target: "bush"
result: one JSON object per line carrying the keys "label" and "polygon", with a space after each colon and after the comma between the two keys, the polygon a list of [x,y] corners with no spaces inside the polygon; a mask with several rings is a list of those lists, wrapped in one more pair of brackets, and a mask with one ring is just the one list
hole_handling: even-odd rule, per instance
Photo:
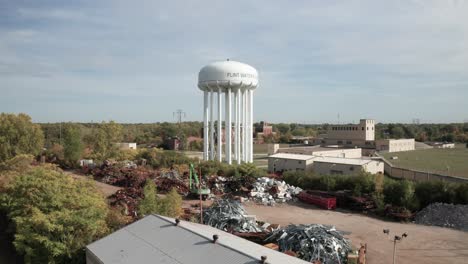
{"label": "bush", "polygon": [[455,203],[460,204],[468,204],[468,183],[460,183],[455,189]]}
{"label": "bush", "polygon": [[398,206],[408,207],[411,203],[413,198],[414,191],[414,187],[412,182],[405,180],[395,180],[387,179],[384,185],[383,191],[386,203]]}
{"label": "bush", "polygon": [[419,202],[421,209],[432,203],[438,202],[447,203],[451,203],[455,202],[455,191],[453,185],[438,181],[427,181],[423,182],[415,183],[415,196]]}

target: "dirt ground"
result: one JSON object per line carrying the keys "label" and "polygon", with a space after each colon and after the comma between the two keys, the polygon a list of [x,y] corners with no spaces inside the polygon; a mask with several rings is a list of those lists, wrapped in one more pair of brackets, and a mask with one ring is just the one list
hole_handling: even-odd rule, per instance
{"label": "dirt ground", "polygon": [[[95,181],[95,183],[99,190],[107,197],[113,194],[119,190],[120,189],[122,188],[118,187],[100,182],[99,181]],[[82,175],[76,174],[72,172],[68,171],[63,171],[73,177],[75,179],[89,179],[89,177]]]}
{"label": "dirt ground", "polygon": [[[247,203],[243,205],[249,214],[256,215],[257,220],[284,225],[293,224],[311,224],[315,223],[333,225],[339,230],[351,233],[347,237],[352,240],[353,245],[357,247],[362,243],[367,243],[368,248],[367,255],[367,261],[371,264],[383,264],[392,263],[393,247],[392,237],[406,232],[409,236],[397,244],[397,263],[401,264],[450,263],[468,263],[468,232],[459,231],[446,228],[419,225],[408,223],[389,222],[358,214],[352,214],[345,211],[329,211],[320,209],[313,206],[301,203],[284,204],[273,207]],[[390,229],[390,237],[384,234],[382,229]]]}

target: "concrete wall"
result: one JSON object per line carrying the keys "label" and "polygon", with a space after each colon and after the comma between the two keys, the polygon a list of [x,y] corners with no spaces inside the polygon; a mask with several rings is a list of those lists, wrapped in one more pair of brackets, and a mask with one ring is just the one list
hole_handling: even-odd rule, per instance
{"label": "concrete wall", "polygon": [[307,160],[302,160],[286,159],[270,157],[268,159],[268,171],[271,172],[295,171],[297,170],[302,171],[308,171],[312,170],[313,159]]}
{"label": "concrete wall", "polygon": [[370,161],[369,163],[362,165],[356,165],[344,164],[325,162],[318,161],[314,161],[313,166],[313,171],[318,174],[330,175],[335,174],[352,174],[360,172],[362,170],[374,174],[380,173],[384,173],[384,163],[381,161]]}
{"label": "concrete wall", "polygon": [[405,179],[413,181],[435,181],[458,182],[463,182],[468,183],[468,179],[464,178],[434,173],[419,171],[396,167],[391,164],[391,163],[384,159],[384,166],[385,174],[395,178]]}
{"label": "concrete wall", "polygon": [[376,150],[380,151],[395,152],[410,151],[415,150],[415,140],[413,139],[383,139],[381,140],[376,140],[375,145],[376,143]]}

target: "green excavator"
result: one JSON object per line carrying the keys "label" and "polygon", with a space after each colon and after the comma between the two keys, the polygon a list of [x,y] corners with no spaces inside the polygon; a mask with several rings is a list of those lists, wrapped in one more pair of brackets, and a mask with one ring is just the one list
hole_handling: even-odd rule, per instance
{"label": "green excavator", "polygon": [[189,173],[189,184],[190,192],[191,196],[202,197],[203,201],[207,199],[211,192],[210,189],[206,187],[201,183],[201,179],[199,179],[193,164],[190,164]]}

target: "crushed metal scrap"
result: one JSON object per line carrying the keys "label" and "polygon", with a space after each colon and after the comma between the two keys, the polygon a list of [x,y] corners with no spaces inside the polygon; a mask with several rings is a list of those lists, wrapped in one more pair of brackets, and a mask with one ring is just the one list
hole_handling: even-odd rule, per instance
{"label": "crushed metal scrap", "polygon": [[247,215],[244,209],[240,203],[236,201],[230,200],[224,200],[220,199],[215,201],[211,207],[204,210],[203,213],[203,222],[206,224],[225,231],[230,232],[263,232],[264,228],[260,227],[256,222],[255,217]]}
{"label": "crushed metal scrap", "polygon": [[310,262],[319,261],[324,264],[346,263],[346,259],[348,252],[352,251],[351,242],[343,237],[343,232],[337,231],[334,227],[317,224],[310,225],[290,225],[272,232],[272,234],[264,241],[278,244],[280,252],[292,251],[296,253],[297,257]]}
{"label": "crushed metal scrap", "polygon": [[282,181],[277,180],[270,178],[265,177],[261,177],[254,183],[250,195],[254,201],[267,205],[273,206],[277,203],[283,203],[292,200],[294,196],[298,195],[302,190],[301,188],[292,186]]}

